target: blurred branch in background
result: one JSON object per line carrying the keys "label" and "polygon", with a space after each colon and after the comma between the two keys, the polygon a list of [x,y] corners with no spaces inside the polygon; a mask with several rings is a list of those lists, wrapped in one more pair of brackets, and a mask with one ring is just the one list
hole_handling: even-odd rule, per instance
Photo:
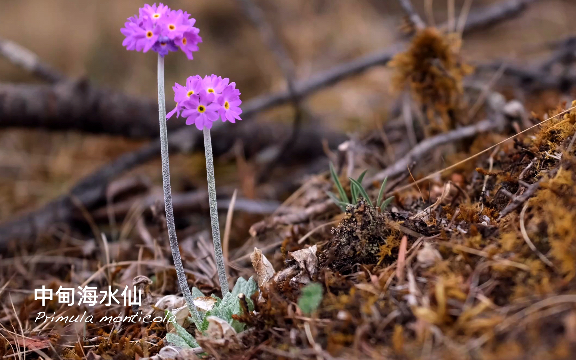
{"label": "blurred branch in background", "polygon": [[399,0],[401,6],[408,17],[410,21],[418,30],[422,29],[426,27],[426,25],[419,15],[414,9],[410,0]]}
{"label": "blurred branch in background", "polygon": [[297,139],[302,124],[303,108],[301,101],[302,97],[298,96],[294,83],[295,75],[295,67],[285,48],[269,22],[267,21],[263,12],[255,3],[250,0],[238,0],[245,14],[258,30],[262,39],[267,46],[275,55],[276,61],[281,69],[287,83],[288,91],[295,110],[293,125],[290,136],[282,143],[278,150],[277,154],[268,161],[258,175],[258,183],[265,181],[270,175],[275,166]]}
{"label": "blurred branch in background", "polygon": [[[107,133],[116,135],[142,137],[157,137],[155,114],[156,103],[92,87],[86,81],[68,82],[63,84],[49,85],[0,85],[0,127],[28,127],[60,130],[64,129]],[[159,144],[155,141],[133,152],[127,153],[97,170],[73,187],[70,192],[39,209],[0,226],[0,248],[7,245],[7,240],[17,238],[24,239],[31,238],[59,222],[67,222],[73,219],[76,209],[73,199],[77,200],[87,208],[92,209],[105,199],[106,189],[111,181],[125,172],[158,156],[160,152]],[[308,80],[293,83],[287,91],[257,97],[245,103],[242,116],[246,119],[261,111],[305,97],[319,90],[378,65],[386,65],[403,46],[396,45],[343,64],[313,76]],[[287,133],[277,129],[282,125],[274,124],[276,132],[267,130],[268,125],[247,121],[238,124],[234,133],[220,131],[216,126],[214,130],[220,140],[215,150],[216,155],[226,152],[239,137],[253,153],[278,142],[277,134]],[[470,20],[463,29],[465,33],[487,24],[491,25],[514,16],[524,9],[531,0],[514,0],[499,4],[495,4],[470,16]],[[312,129],[303,128],[299,136],[300,139],[290,151],[302,152],[310,162],[322,154],[321,139],[326,139],[332,149],[344,140],[346,136],[316,127]],[[178,151],[199,150],[200,134],[194,129],[184,127],[170,133],[170,144]],[[148,109],[141,112],[135,112],[134,107]],[[78,94],[84,94],[84,101],[79,101]],[[73,117],[76,121],[64,120],[66,116]],[[57,121],[65,121],[64,126]],[[43,96],[48,99],[36,99]]]}
{"label": "blurred branch in background", "polygon": [[[41,128],[51,130],[75,130],[90,133],[99,133],[140,138],[155,138],[158,134],[157,124],[153,114],[158,111],[156,102],[114,92],[104,88],[95,88],[85,80],[78,83],[87,96],[88,101],[80,102],[72,97],[79,95],[73,91],[61,90],[55,86],[22,84],[16,85],[0,85],[0,128],[21,127]],[[372,53],[312,76],[307,80],[295,82],[293,86],[295,93],[287,91],[259,96],[248,101],[242,106],[245,119],[257,113],[292,101],[294,97],[303,98],[317,91],[376,66],[387,64],[405,45],[398,44],[389,48]],[[511,18],[525,9],[527,4],[536,0],[511,0],[506,2],[495,4],[470,15],[464,29],[465,33]],[[76,121],[52,117],[54,102],[58,111],[74,116]],[[36,101],[30,94],[47,96],[49,100]],[[169,122],[169,129],[185,126],[181,123]],[[136,106],[143,107],[145,111],[134,113]],[[3,101],[9,92],[13,92],[8,102]],[[0,52],[12,61],[16,58]],[[23,66],[22,62],[15,62],[16,65]],[[106,113],[101,112],[104,107]]]}
{"label": "blurred branch in background", "polygon": [[8,59],[13,63],[32,73],[42,79],[50,83],[55,83],[64,80],[65,76],[61,73],[47,64],[43,63],[37,55],[31,51],[11,41],[0,38],[0,54]]}

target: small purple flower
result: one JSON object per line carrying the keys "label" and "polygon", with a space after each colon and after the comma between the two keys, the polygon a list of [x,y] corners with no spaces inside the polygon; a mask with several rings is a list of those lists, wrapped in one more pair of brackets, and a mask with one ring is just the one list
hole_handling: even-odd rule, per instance
{"label": "small purple flower", "polygon": [[236,120],[242,120],[239,115],[243,112],[239,107],[242,102],[239,97],[240,93],[239,90],[235,89],[235,83],[233,82],[223,90],[222,95],[218,96],[217,102],[220,106],[218,111],[221,119],[224,123],[227,120],[232,123],[235,123]]}
{"label": "small purple flower", "polygon": [[161,3],[157,6],[155,3],[151,6],[145,3],[144,7],[139,9],[140,18],[149,18],[155,23],[164,18],[165,16],[170,10],[167,6]]}
{"label": "small purple flower", "polygon": [[137,17],[133,16],[127,19],[129,20],[125,23],[125,27],[121,29],[122,34],[126,36],[122,44],[124,46],[129,50],[136,50],[136,45],[138,38],[135,34],[140,30],[141,21]]}
{"label": "small purple flower", "polygon": [[193,51],[198,51],[198,43],[201,43],[202,41],[201,37],[198,34],[200,30],[192,26],[191,30],[186,31],[183,35],[181,39],[176,39],[175,44],[180,47],[180,49],[187,55],[188,59],[193,60]]}
{"label": "small purple flower", "polygon": [[180,10],[174,11],[161,3],[157,6],[156,4],[150,5],[146,4],[144,7],[139,9],[139,16],[130,17],[121,30],[122,34],[126,37],[123,42],[123,46],[128,50],[142,51],[146,52],[151,49],[163,56],[172,51],[177,51],[179,47],[186,55],[189,59],[193,59],[192,51],[198,51],[198,43],[202,42],[198,28],[194,27],[195,21],[187,12]]}
{"label": "small purple flower", "polygon": [[210,76],[206,76],[203,80],[203,85],[205,90],[209,93],[215,94],[216,95],[221,94],[224,89],[228,84],[229,83],[229,79],[228,78],[222,79],[222,77],[213,74]]}
{"label": "small purple flower", "polygon": [[188,19],[189,14],[180,10],[175,11],[171,10],[167,15],[160,23],[163,28],[163,31],[170,40],[181,39],[186,31],[188,31],[190,27],[190,23]]}
{"label": "small purple flower", "polygon": [[198,95],[192,95],[189,100],[186,100],[183,105],[186,109],[182,112],[182,116],[187,118],[186,125],[190,125],[195,124],[200,131],[206,128],[210,129],[212,127],[212,123],[218,119],[218,111],[220,107],[218,104],[213,102],[215,95],[202,90],[202,92]]}
{"label": "small purple flower", "polygon": [[167,114],[167,119],[173,116],[175,112],[180,117],[180,111],[184,108],[182,104],[192,96],[192,95],[201,93],[202,87],[202,78],[198,75],[188,77],[185,87],[175,82],[175,86],[173,88],[175,94],[174,99],[176,103],[176,107],[172,111]]}

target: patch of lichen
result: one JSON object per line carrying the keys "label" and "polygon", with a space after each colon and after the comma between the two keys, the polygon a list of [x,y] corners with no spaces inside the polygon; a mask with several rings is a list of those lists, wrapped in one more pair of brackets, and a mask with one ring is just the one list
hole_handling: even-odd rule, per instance
{"label": "patch of lichen", "polygon": [[[431,122],[432,131],[445,131],[455,126],[457,116],[461,110],[462,104],[461,98],[463,93],[462,80],[466,75],[472,72],[472,68],[464,63],[459,56],[460,42],[454,37],[444,35],[435,28],[426,28],[415,35],[408,50],[395,56],[389,64],[395,71],[393,79],[393,87],[400,92],[409,88],[416,99],[423,107],[428,118]],[[441,118],[443,122],[434,124],[437,115]]]}

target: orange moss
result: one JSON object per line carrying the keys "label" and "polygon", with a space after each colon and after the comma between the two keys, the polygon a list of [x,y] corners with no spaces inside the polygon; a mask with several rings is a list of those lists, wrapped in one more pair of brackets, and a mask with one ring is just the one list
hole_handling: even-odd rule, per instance
{"label": "orange moss", "polygon": [[455,126],[456,113],[461,109],[462,81],[463,77],[472,71],[471,67],[461,62],[459,54],[460,42],[448,36],[442,34],[434,28],[428,28],[417,32],[408,50],[395,56],[389,65],[395,69],[395,74],[393,78],[393,87],[400,92],[409,87],[418,102],[426,108],[426,114],[430,120],[434,120],[436,114],[444,120],[441,124],[437,124],[438,130],[445,131]]}

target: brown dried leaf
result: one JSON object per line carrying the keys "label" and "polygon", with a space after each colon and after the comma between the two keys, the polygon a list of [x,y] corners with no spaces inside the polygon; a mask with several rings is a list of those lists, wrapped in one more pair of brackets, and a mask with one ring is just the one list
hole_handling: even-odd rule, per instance
{"label": "brown dried leaf", "polygon": [[274,277],[275,271],[272,265],[265,255],[262,254],[261,250],[255,247],[253,252],[250,256],[252,263],[254,269],[257,275],[258,282],[258,286],[261,288],[272,278]]}

